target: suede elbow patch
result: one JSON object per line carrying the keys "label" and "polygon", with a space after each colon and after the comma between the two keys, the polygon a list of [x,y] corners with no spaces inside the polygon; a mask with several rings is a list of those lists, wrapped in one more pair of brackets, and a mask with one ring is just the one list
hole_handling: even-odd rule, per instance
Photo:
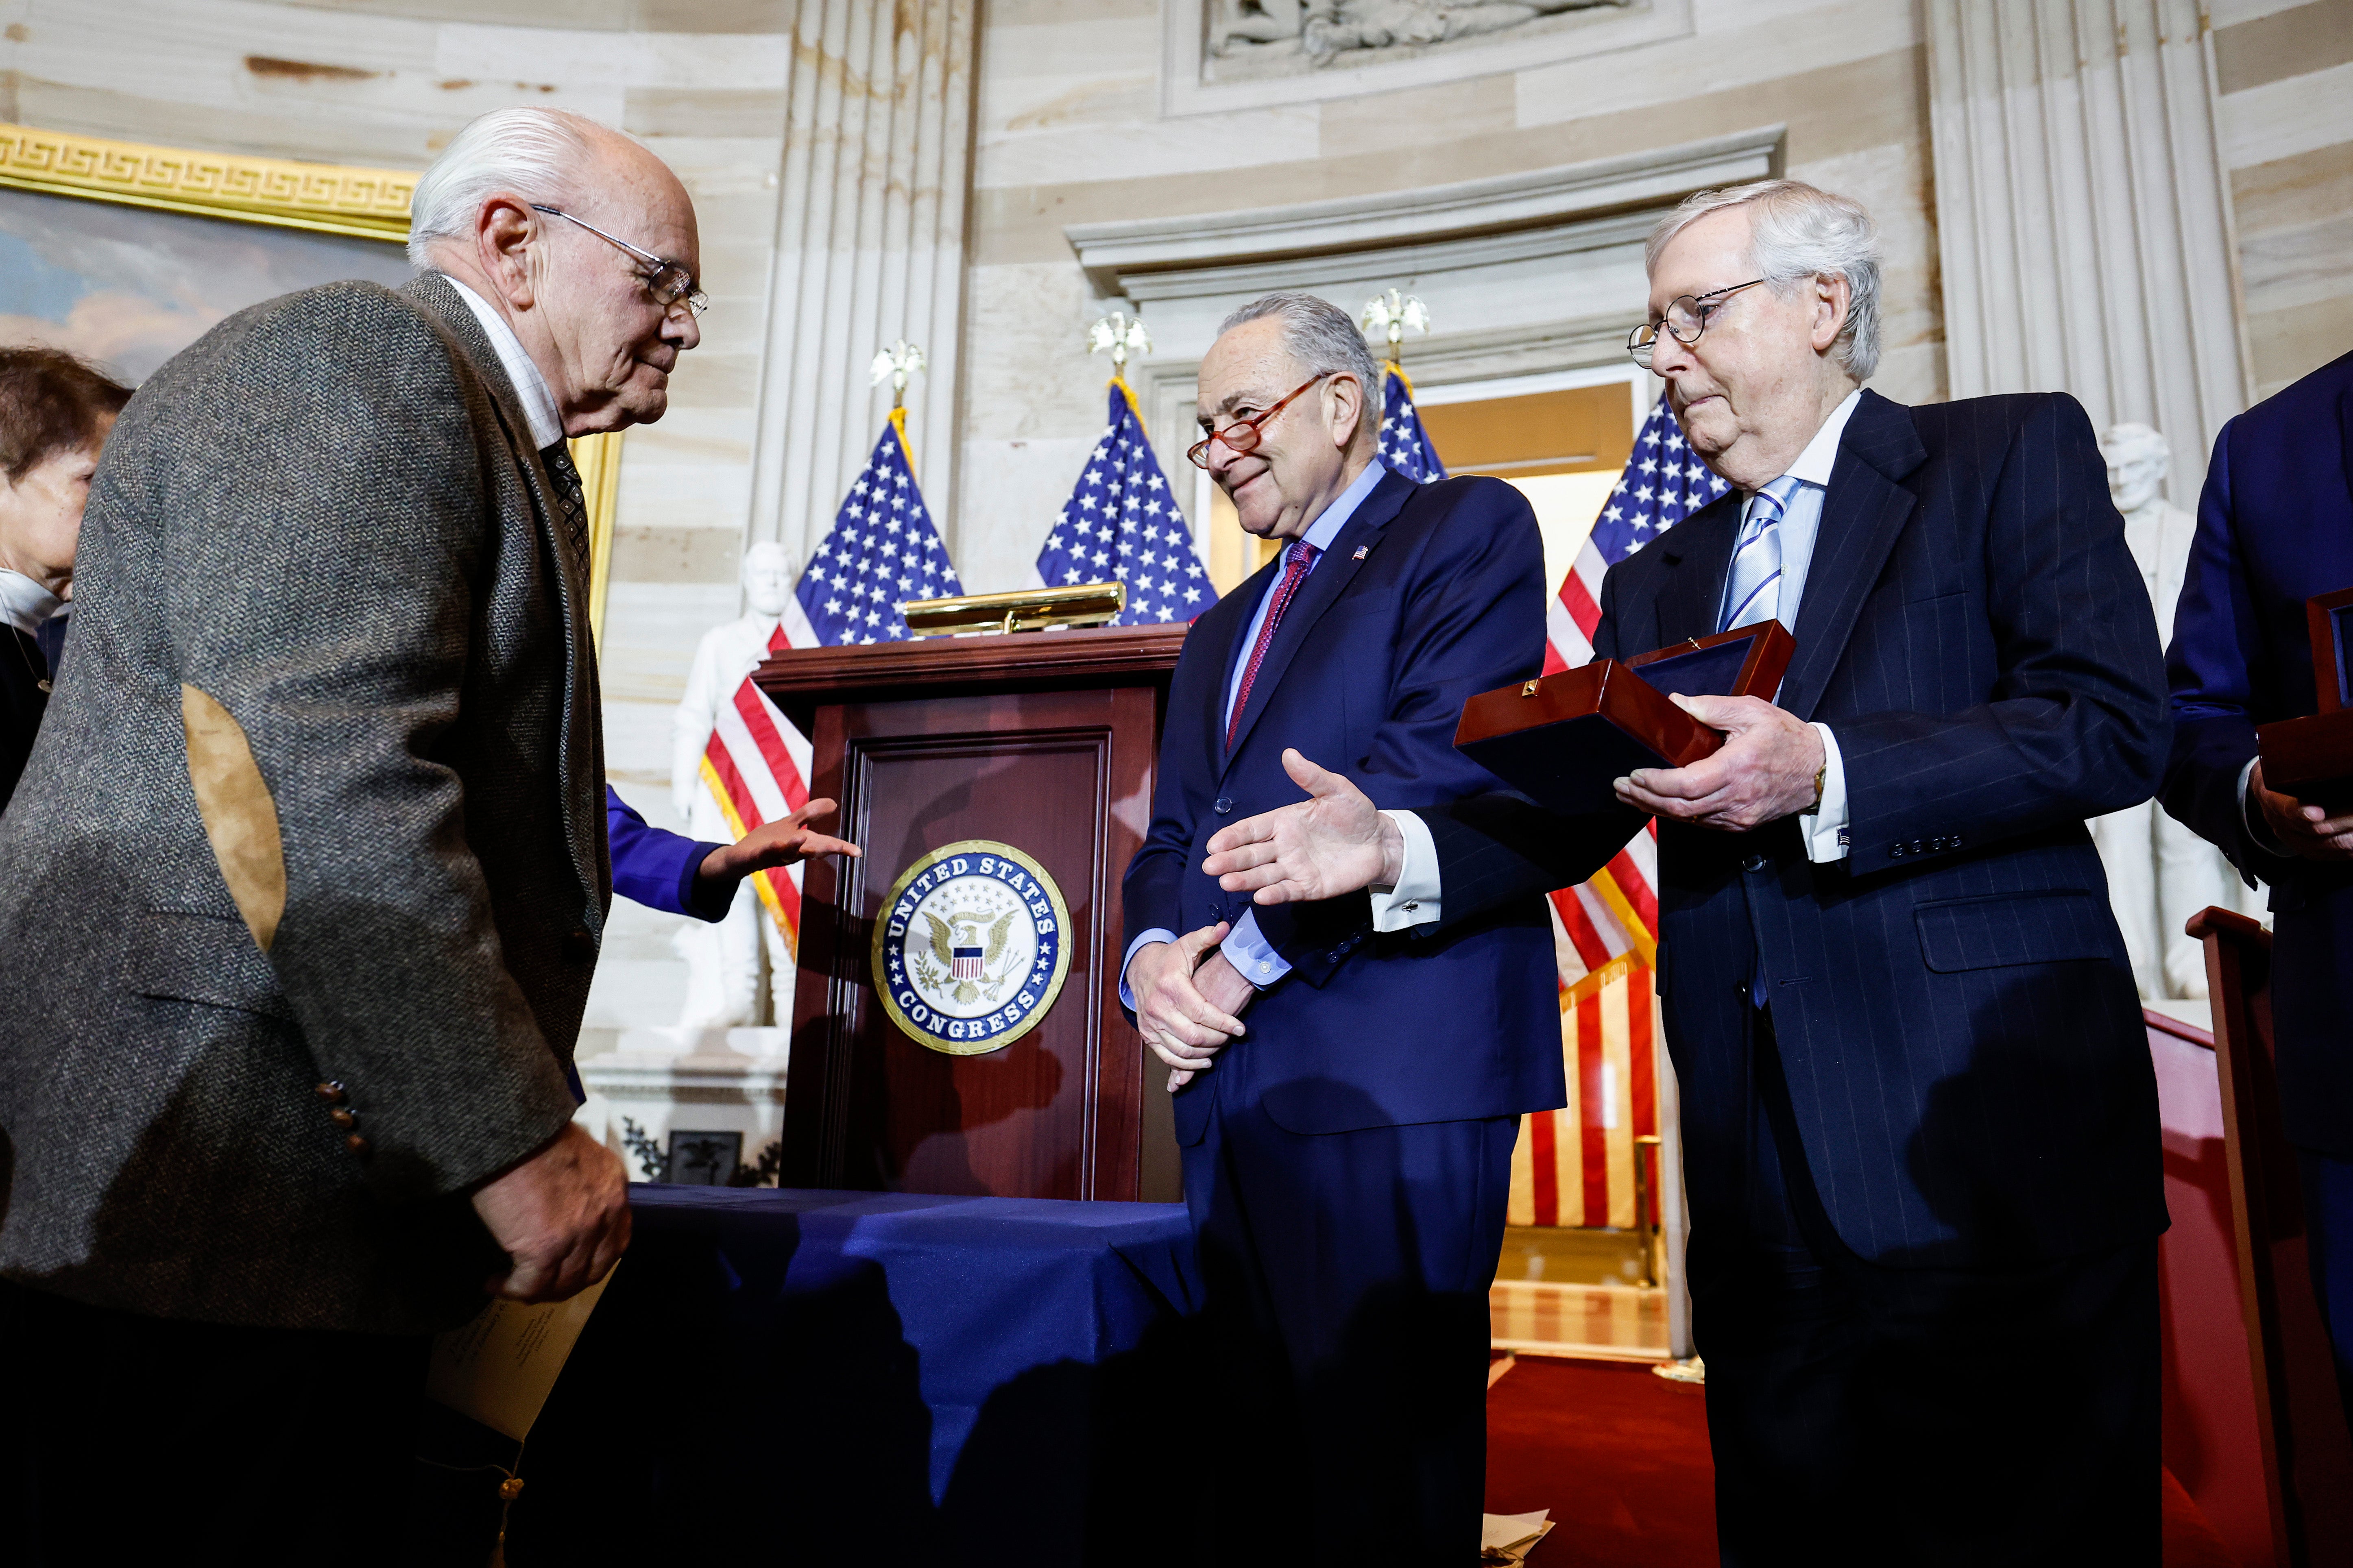
{"label": "suede elbow patch", "polygon": [[218,701],[193,685],[182,685],[182,707],[190,778],[209,843],[235,904],[261,952],[269,952],[284,911],[288,886],[275,802],[260,773],[242,727]]}

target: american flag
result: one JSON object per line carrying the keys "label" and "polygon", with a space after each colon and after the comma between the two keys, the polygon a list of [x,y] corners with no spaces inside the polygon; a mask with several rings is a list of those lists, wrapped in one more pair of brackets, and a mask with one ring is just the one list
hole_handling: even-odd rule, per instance
{"label": "american flag", "polygon": [[[1533,1115],[1515,1154],[1510,1218],[1516,1224],[1609,1226],[1632,1224],[1632,1165],[1641,1155],[1631,1139],[1657,1132],[1657,1016],[1653,982],[1658,919],[1655,827],[1648,827],[1587,884],[1551,893],[1562,994],[1564,1049],[1573,1100],[1567,1110]],[[1602,579],[1608,568],[1723,494],[1729,487],[1697,460],[1662,398],[1641,425],[1630,459],[1549,608],[1546,674],[1582,665],[1591,659]]]}
{"label": "american flag", "polygon": [[894,409],[870,459],[854,481],[831,529],[803,574],[795,594],[818,640],[824,645],[866,644],[906,638],[907,627],[899,603],[962,594],[964,589],[919,494],[903,432],[904,409]]}
{"label": "american flag", "polygon": [[1379,458],[1388,468],[1419,483],[1428,483],[1449,477],[1425,431],[1414,404],[1411,383],[1401,368],[1392,363],[1385,367],[1383,420],[1380,432]]}
{"label": "american flag", "polygon": [[1110,383],[1108,424],[1035,563],[1042,584],[1054,587],[1116,580],[1127,584],[1126,606],[1110,624],[1115,626],[1191,621],[1217,599],[1144,428],[1133,395],[1123,378]]}

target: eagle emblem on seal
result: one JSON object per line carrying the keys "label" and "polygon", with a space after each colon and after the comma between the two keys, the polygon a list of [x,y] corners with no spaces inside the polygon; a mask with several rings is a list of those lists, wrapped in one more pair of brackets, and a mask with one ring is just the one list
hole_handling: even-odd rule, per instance
{"label": "eagle emblem on seal", "polygon": [[908,868],[892,888],[874,923],[873,984],[885,1011],[901,1031],[929,1048],[955,1055],[982,1055],[1010,1044],[1037,1025],[1054,1004],[1069,968],[1071,942],[1067,907],[1054,881],[1038,863],[1013,847],[987,840],[966,840],[931,852]]}

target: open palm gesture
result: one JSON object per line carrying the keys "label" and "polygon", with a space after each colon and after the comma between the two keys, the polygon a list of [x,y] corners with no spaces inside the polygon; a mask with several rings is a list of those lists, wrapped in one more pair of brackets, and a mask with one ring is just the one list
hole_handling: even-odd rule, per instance
{"label": "open palm gesture", "polygon": [[1374,885],[1393,886],[1400,873],[1405,845],[1398,831],[1352,783],[1288,748],[1282,755],[1286,773],[1311,797],[1303,802],[1254,816],[1223,829],[1210,839],[1204,868],[1227,891],[1250,891],[1259,905],[1328,899]]}

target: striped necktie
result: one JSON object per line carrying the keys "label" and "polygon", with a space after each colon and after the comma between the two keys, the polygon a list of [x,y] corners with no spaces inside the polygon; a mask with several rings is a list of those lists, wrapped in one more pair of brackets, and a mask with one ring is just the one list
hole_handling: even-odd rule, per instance
{"label": "striped necktie", "polygon": [[1779,530],[1788,500],[1801,481],[1786,474],[1755,493],[1750,501],[1740,538],[1727,575],[1724,612],[1717,630],[1724,631],[1778,618],[1782,555]]}

